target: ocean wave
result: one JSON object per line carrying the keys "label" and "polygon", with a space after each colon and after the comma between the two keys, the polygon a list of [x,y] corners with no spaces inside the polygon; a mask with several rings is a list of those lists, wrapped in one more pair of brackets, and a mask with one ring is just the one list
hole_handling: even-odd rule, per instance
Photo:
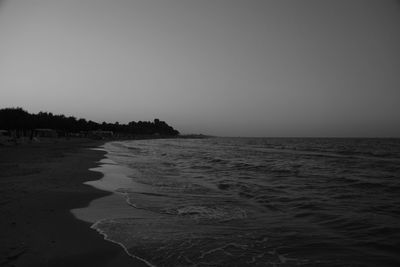
{"label": "ocean wave", "polygon": [[104,219],[93,226],[110,240],[123,246],[128,253],[154,266],[373,266],[380,262],[400,264],[400,260],[393,251],[400,249],[398,224],[400,219],[398,215],[400,184],[399,178],[400,140],[358,139],[231,139],[217,138],[200,140],[141,140],[108,143],[105,147],[108,152],[107,157],[115,164],[120,164],[131,170],[126,177],[132,180],[132,187],[118,188],[118,193],[124,194],[129,205],[141,211],[140,216],[133,218]]}

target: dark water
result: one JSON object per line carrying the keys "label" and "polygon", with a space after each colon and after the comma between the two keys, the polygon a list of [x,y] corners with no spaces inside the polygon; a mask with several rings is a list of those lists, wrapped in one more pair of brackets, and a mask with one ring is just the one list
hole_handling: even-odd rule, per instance
{"label": "dark water", "polygon": [[94,227],[105,234],[109,240],[122,244],[130,254],[146,260],[149,265],[160,266],[400,266],[400,139],[272,139],[217,138],[197,140],[150,140],[107,143],[108,157],[117,163],[129,167],[132,171],[130,178],[138,185],[117,190],[125,194],[131,207],[147,211],[146,216],[111,219],[105,219],[96,223]]}

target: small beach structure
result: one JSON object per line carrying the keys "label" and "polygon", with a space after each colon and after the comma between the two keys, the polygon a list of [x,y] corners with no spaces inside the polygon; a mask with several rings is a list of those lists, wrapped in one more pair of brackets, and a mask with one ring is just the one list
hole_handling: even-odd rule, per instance
{"label": "small beach structure", "polygon": [[4,144],[10,141],[11,139],[10,132],[6,130],[1,130],[0,128],[0,145],[3,144]]}
{"label": "small beach structure", "polygon": [[58,136],[58,134],[56,130],[50,129],[35,129],[33,135],[35,137],[57,138]]}
{"label": "small beach structure", "polygon": [[0,137],[9,137],[10,135],[10,134],[8,130],[1,130],[0,128]]}
{"label": "small beach structure", "polygon": [[97,139],[101,139],[110,138],[114,136],[114,135],[113,131],[108,131],[98,130],[94,130],[96,131],[91,131],[88,133],[88,137],[90,138]]}

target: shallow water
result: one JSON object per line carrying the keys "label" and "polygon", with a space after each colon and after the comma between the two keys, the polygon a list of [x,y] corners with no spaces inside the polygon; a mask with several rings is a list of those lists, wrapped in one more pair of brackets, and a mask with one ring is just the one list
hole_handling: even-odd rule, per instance
{"label": "shallow water", "polygon": [[[139,140],[107,143],[103,148],[108,152],[107,159],[98,170],[105,174],[104,180],[88,183],[94,186],[115,192],[121,196],[120,207],[138,211],[125,215],[103,209],[100,220],[91,226],[105,235],[108,240],[121,244],[128,253],[145,261],[148,265],[159,266],[400,266],[400,166],[400,139],[328,139],[214,138],[201,139]],[[89,212],[93,205],[79,213]]]}

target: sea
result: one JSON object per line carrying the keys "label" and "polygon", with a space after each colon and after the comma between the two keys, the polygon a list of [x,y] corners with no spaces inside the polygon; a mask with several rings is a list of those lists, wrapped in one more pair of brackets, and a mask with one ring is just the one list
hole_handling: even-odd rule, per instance
{"label": "sea", "polygon": [[[107,197],[102,201],[94,201],[88,207],[73,213],[79,218],[92,222],[92,228],[102,234],[106,240],[119,244],[129,254],[149,266],[400,266],[400,139],[324,138],[207,138],[203,139],[162,139],[107,142],[101,149],[107,152],[99,167],[92,170],[103,172],[102,180],[86,182],[92,186],[113,192],[112,205],[107,205]],[[85,214],[97,215],[85,219]]]}

